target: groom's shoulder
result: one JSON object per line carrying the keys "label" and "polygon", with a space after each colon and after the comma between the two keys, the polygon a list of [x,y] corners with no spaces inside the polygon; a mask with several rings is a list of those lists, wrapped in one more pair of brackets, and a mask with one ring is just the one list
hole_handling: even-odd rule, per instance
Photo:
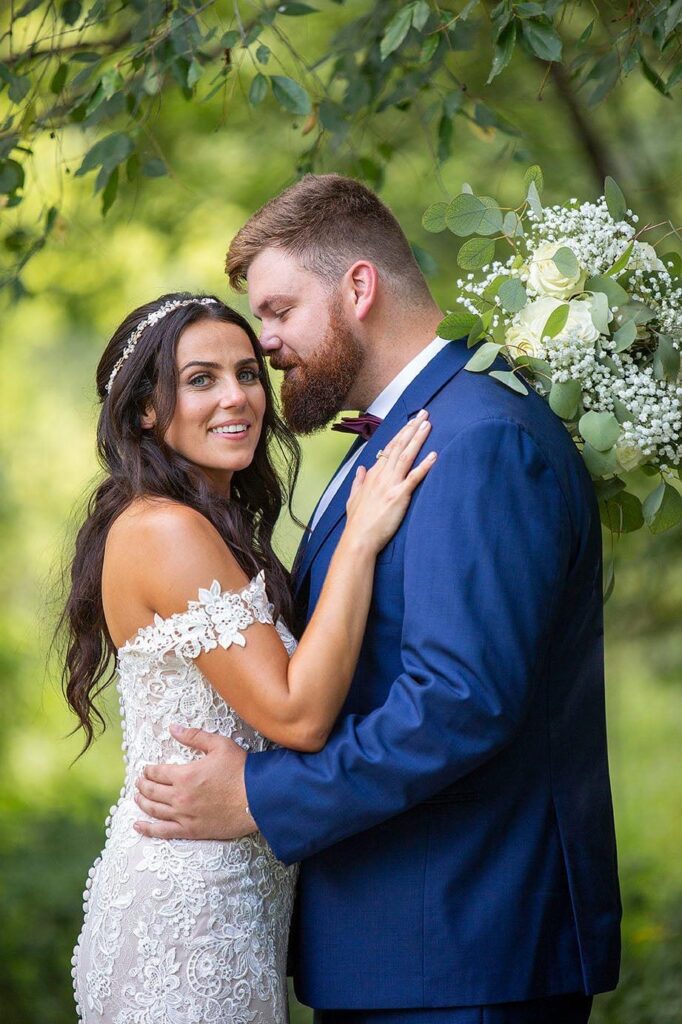
{"label": "groom's shoulder", "polygon": [[521,431],[531,439],[550,463],[582,461],[566,428],[547,403],[527,384],[527,395],[515,391],[486,373],[476,373],[463,369],[435,396],[430,406],[430,417],[433,425],[439,424],[442,430],[442,441],[454,440],[460,434],[474,440],[478,433]]}

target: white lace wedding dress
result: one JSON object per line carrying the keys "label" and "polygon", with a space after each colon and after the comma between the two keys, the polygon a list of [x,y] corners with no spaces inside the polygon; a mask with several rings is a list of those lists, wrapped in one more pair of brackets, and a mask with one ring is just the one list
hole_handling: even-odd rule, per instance
{"label": "white lace wedding dress", "polygon": [[[144,816],[134,801],[135,780],[148,763],[185,763],[199,756],[177,742],[168,734],[171,723],[229,735],[246,750],[262,750],[270,743],[235,714],[200,672],[193,660],[203,651],[247,642],[243,633],[252,622],[274,623],[262,572],[238,593],[222,592],[217,581],[190,603],[187,610],[142,629],[118,653],[118,681],[126,759],[125,785],[107,823],[105,848],[90,871],[84,898],[85,921],[73,958],[74,987],[80,1020],[85,1024],[280,1024],[287,1022],[286,951],[297,869],[279,863],[260,833],[232,842],[148,839],[133,831],[133,822]],[[290,656],[296,641],[280,620],[275,625]]]}

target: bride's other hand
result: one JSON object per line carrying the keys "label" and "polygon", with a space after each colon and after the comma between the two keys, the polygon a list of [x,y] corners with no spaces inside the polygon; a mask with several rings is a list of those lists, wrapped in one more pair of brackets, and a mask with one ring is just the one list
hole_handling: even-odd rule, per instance
{"label": "bride's other hand", "polygon": [[364,544],[375,554],[383,548],[397,530],[407,510],[414,490],[427,474],[435,461],[437,453],[431,452],[414,468],[414,463],[430,432],[428,413],[423,410],[403,427],[377,457],[376,462],[369,470],[364,467],[358,467],[347,505],[347,520],[345,532]]}

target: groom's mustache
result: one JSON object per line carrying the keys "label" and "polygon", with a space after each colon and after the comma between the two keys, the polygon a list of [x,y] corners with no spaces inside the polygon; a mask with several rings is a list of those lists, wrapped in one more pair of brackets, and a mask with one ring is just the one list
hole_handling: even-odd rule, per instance
{"label": "groom's mustache", "polygon": [[285,372],[294,368],[300,365],[300,361],[286,361],[278,359],[274,355],[270,357],[270,364],[272,368],[278,371],[283,371]]}

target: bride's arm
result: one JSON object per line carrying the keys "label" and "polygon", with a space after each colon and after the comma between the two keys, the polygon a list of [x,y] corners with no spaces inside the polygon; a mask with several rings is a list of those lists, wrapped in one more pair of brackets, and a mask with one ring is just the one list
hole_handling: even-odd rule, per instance
{"label": "bride's arm", "polygon": [[[275,742],[300,751],[317,751],[323,746],[347,694],[361,646],[370,603],[376,557],[400,524],[414,490],[434,462],[431,455],[412,470],[413,463],[428,435],[428,424],[423,416],[404,427],[370,471],[359,470],[347,507],[347,520],[313,616],[290,661],[274,626],[256,622],[248,627],[245,646],[218,647],[197,657],[197,665],[215,688],[245,721]],[[198,514],[181,506],[165,505],[146,520],[145,557],[137,559],[138,584],[148,607],[164,617],[185,609],[198,592],[216,578],[224,591],[239,591],[249,581],[212,526]],[[148,571],[154,565],[162,566],[162,573]]]}

